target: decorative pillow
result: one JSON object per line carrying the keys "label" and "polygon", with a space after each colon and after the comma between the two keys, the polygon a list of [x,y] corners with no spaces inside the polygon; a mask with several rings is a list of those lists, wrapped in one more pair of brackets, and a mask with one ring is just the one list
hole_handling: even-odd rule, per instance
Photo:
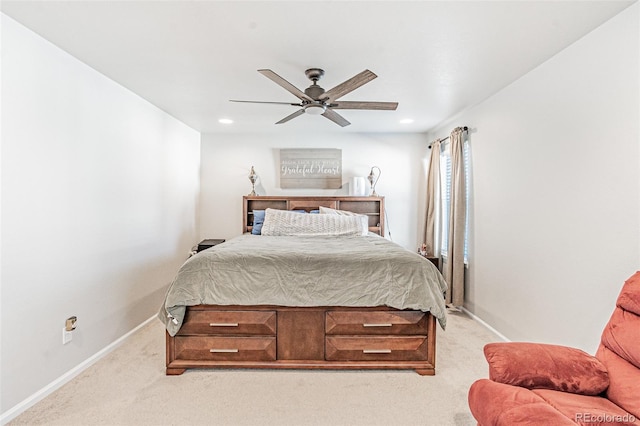
{"label": "decorative pillow", "polygon": [[[265,215],[265,210],[253,210],[253,218],[252,235],[261,235],[261,232],[264,221]],[[306,213],[306,210],[291,210],[292,212],[299,213]]]}
{"label": "decorative pillow", "polygon": [[536,343],[514,342],[507,343],[492,343],[485,345],[484,350],[485,356],[489,364],[489,378],[497,382],[532,389],[548,389],[584,395],[598,395],[609,387],[609,377],[606,367],[596,358],[578,349],[562,346]]}
{"label": "decorative pillow", "polygon": [[252,232],[250,232],[254,235],[260,235],[264,220],[265,216],[265,210],[253,210],[253,221]]}
{"label": "decorative pillow", "polygon": [[275,236],[304,236],[319,235],[328,236],[351,235],[368,235],[368,225],[366,216],[361,215],[355,216],[349,216],[325,214],[302,214],[286,211],[271,209],[266,209],[264,221],[261,232],[262,235]]}

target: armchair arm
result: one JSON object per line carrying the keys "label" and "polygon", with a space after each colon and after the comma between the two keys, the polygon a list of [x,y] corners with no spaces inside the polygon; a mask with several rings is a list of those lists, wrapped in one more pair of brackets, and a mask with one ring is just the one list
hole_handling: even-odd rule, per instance
{"label": "armchair arm", "polygon": [[484,346],[484,353],[489,365],[489,378],[496,382],[518,386],[530,389],[548,389],[587,395],[596,395],[601,393],[609,387],[609,377],[606,367],[596,358],[578,349],[555,345],[518,342],[491,343]]}

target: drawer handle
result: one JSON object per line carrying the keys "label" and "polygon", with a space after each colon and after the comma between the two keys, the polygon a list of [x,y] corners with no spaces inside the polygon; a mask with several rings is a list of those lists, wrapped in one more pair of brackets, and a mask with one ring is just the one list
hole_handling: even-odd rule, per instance
{"label": "drawer handle", "polygon": [[365,323],[364,322],[363,327],[390,327],[393,325],[390,323]]}
{"label": "drawer handle", "polygon": [[362,351],[365,354],[388,354],[392,352],[392,350],[390,349],[366,349]]}
{"label": "drawer handle", "polygon": [[240,351],[237,349],[210,349],[210,353],[237,353]]}
{"label": "drawer handle", "polygon": [[237,327],[240,325],[237,323],[210,323],[209,325],[212,327]]}

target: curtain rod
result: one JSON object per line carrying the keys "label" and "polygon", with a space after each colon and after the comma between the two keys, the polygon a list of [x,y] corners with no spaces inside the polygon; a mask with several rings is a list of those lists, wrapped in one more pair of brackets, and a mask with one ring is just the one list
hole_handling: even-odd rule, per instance
{"label": "curtain rod", "polygon": [[[461,127],[461,128],[463,132],[467,132],[468,131],[468,127],[466,126]],[[439,140],[441,141],[439,142],[443,142],[449,139],[451,137],[449,136]],[[433,143],[432,143],[428,145],[428,149],[431,149],[431,147]]]}

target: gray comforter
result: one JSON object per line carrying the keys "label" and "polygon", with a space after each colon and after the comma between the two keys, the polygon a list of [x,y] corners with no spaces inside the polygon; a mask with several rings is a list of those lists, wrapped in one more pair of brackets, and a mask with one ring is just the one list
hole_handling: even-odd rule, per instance
{"label": "gray comforter", "polygon": [[203,251],[188,259],[183,265],[169,288],[158,316],[165,324],[169,333],[174,336],[181,326],[187,306],[202,304],[229,305],[328,306],[387,306],[399,309],[413,309],[431,312],[438,320],[443,330],[446,324],[446,311],[443,295],[447,285],[435,266],[423,257],[379,236],[313,236],[309,237],[277,236],[260,236],[245,234]]}

